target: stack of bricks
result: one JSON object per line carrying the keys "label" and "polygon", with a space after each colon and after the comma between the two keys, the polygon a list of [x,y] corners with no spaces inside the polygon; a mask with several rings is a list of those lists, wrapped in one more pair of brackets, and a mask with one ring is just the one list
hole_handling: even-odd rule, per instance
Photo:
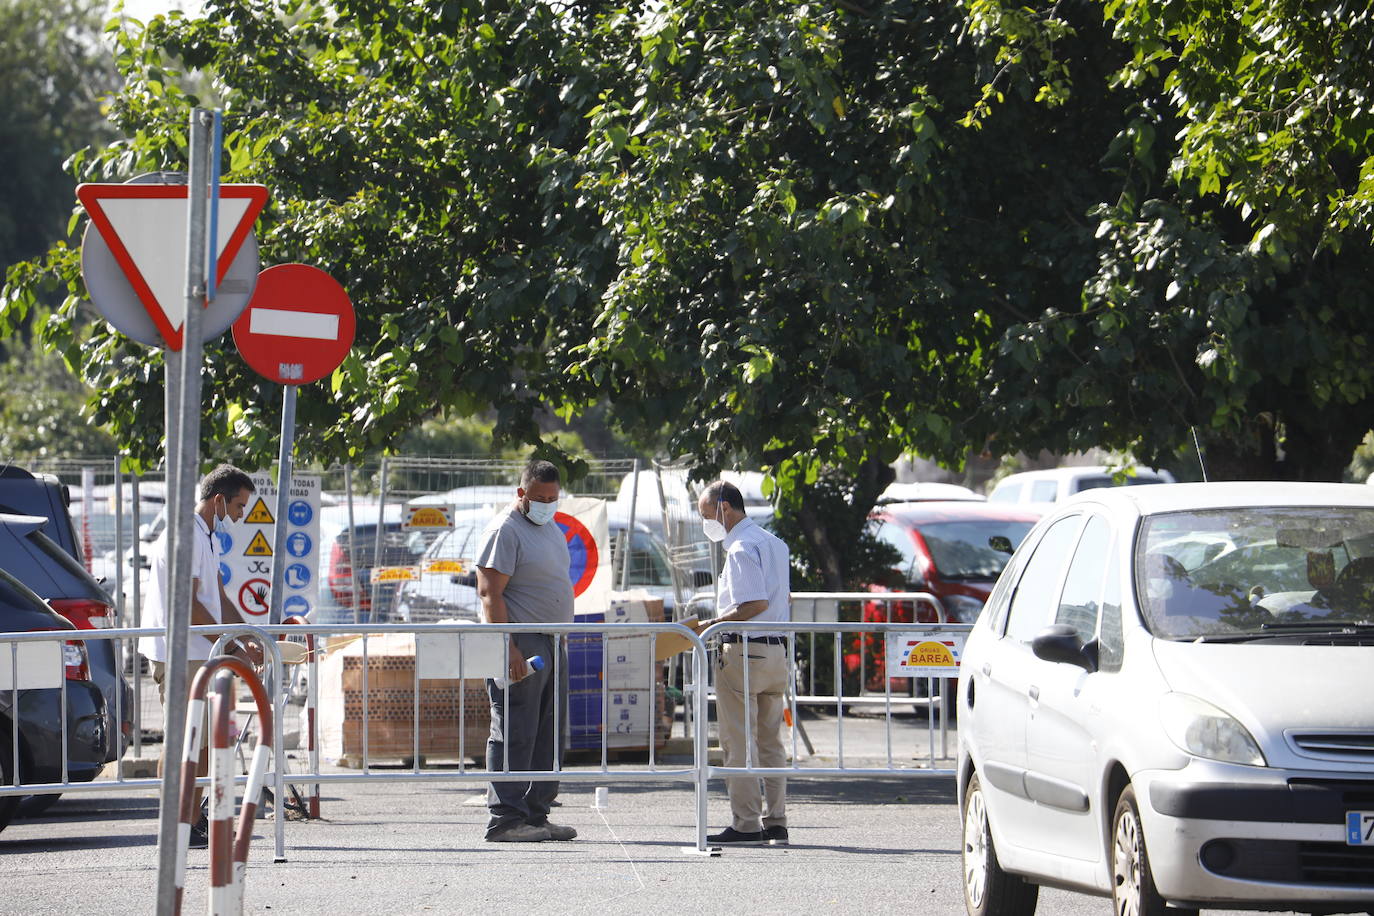
{"label": "stack of bricks", "polygon": [[[489,702],[483,679],[424,679],[419,682],[419,754],[427,761],[458,761],[460,757],[483,760],[490,725]],[[401,655],[370,655],[367,659],[367,757],[370,762],[413,760],[415,752],[415,698],[414,657]],[[342,683],[344,700],[343,755],[349,762],[362,760],[364,747],[364,706],[363,659],[360,655],[343,657]],[[460,749],[460,721],[463,731]]]}

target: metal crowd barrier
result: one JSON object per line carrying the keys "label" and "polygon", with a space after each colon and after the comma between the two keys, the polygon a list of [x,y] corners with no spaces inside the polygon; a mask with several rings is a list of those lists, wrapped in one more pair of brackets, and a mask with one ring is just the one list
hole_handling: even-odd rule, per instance
{"label": "metal crowd barrier", "polygon": [[[496,625],[465,623],[402,625],[295,625],[191,628],[197,635],[251,635],[263,643],[268,663],[265,681],[274,706],[272,746],[276,758],[268,775],[276,791],[276,860],[285,862],[284,783],[310,785],[316,811],[320,784],[409,781],[485,784],[511,773],[508,754],[501,768],[468,765],[467,757],[485,758],[485,745],[471,748],[466,740],[466,703],[462,685],[490,671],[490,651],[470,656],[461,649],[465,643],[495,636],[501,641],[501,671],[508,661],[509,634],[538,633],[552,636],[560,650],[574,640],[600,633],[601,676],[597,699],[601,703],[599,764],[568,767],[556,758],[551,771],[519,771],[519,780],[556,780],[573,783],[679,781],[694,787],[696,808],[695,852],[706,851],[708,780],[741,775],[828,778],[862,776],[948,776],[953,770],[935,763],[949,758],[947,744],[941,757],[936,755],[935,729],[948,740],[942,704],[917,696],[893,696],[891,673],[885,671],[882,695],[850,696],[843,691],[842,641],[847,634],[960,634],[968,625],[945,624],[801,621],[786,623],[710,624],[700,635],[675,623],[607,623],[555,625]],[[789,682],[799,688],[798,656],[808,658],[808,691],[793,690],[787,700],[793,728],[790,766],[761,768],[750,748],[742,768],[710,764],[709,757],[711,683],[707,644],[723,632],[780,631],[789,634]],[[665,690],[660,663],[651,663],[642,688],[648,698],[647,764],[611,766],[610,690],[606,678],[612,636],[647,636],[647,642],[670,633],[687,642],[681,665],[685,731],[691,746],[691,764],[658,760],[658,696]],[[281,723],[293,680],[283,665],[277,639],[304,640],[312,646],[305,666],[310,709],[314,711],[321,689],[321,653],[312,649],[328,639],[327,652],[340,652],[346,639],[356,641],[358,692],[354,721],[361,739],[359,767],[352,771],[320,765],[319,716],[307,716],[304,743],[310,752],[305,766],[287,774]],[[370,641],[398,635],[414,640],[409,689],[395,688],[395,696],[410,695],[408,766],[382,766],[373,755],[371,737],[381,726],[374,719]],[[421,729],[422,682],[434,676],[458,681],[456,766],[441,770],[426,766]],[[844,739],[846,707],[883,705],[887,748],[881,765],[848,765]],[[80,639],[132,639],[159,631],[125,629],[0,635],[0,656],[10,656],[12,676],[0,676],[0,693],[20,691],[19,648],[30,643],[58,644],[79,634]],[[834,706],[837,756],[834,766],[802,766],[797,740],[805,740],[798,708]],[[925,707],[931,751],[924,767],[902,759],[893,742],[893,706]],[[160,786],[159,779],[126,779],[117,767],[115,779],[0,786],[0,796],[73,791],[146,790]],[[832,696],[816,691],[816,639],[831,638]],[[935,601],[932,597],[914,594],[857,593],[839,600]],[[562,650],[551,660],[556,683],[566,677]],[[49,652],[47,664],[61,663],[61,650]],[[563,713],[557,712],[556,733],[565,734]],[[234,781],[242,788],[249,780],[243,774]],[[17,719],[11,736],[17,748]],[[811,655],[798,649],[809,642]],[[485,714],[487,701],[477,700]],[[440,672],[428,671],[437,661]]]}

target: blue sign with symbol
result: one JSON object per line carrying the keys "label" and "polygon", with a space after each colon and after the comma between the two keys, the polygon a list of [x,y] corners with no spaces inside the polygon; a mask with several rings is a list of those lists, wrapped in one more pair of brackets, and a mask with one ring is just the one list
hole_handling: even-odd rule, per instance
{"label": "blue sign with symbol", "polygon": [[232,576],[232,572],[228,564],[221,562],[219,565],[219,570],[221,582],[222,585],[227,586],[231,580]]}
{"label": "blue sign with symbol", "polygon": [[1361,817],[1361,812],[1355,811],[1347,812],[1347,845],[1363,845]]}
{"label": "blue sign with symbol", "polygon": [[296,500],[289,503],[287,514],[288,519],[291,524],[299,527],[303,527],[309,524],[313,517],[313,511],[309,503],[303,500]]}
{"label": "blue sign with symbol", "polygon": [[311,609],[311,605],[305,597],[297,595],[287,597],[283,604],[283,612],[285,616],[304,616],[308,615]]}
{"label": "blue sign with symbol", "polygon": [[297,589],[304,588],[308,585],[311,579],[311,575],[309,569],[303,564],[299,563],[295,563],[286,568],[284,576],[285,583],[288,587]]}
{"label": "blue sign with symbol", "polygon": [[218,542],[218,551],[220,555],[226,555],[231,552],[233,545],[233,539],[229,534],[223,531],[216,531],[214,534]]}
{"label": "blue sign with symbol", "polygon": [[309,536],[302,532],[296,532],[287,537],[286,546],[288,552],[291,556],[299,558],[307,556],[311,551],[313,545]]}

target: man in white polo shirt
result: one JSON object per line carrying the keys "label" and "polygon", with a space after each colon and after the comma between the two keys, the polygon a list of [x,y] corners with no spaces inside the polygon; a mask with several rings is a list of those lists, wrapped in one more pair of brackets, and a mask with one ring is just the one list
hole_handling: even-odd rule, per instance
{"label": "man in white polo shirt", "polygon": [[[199,485],[198,500],[189,533],[193,541],[192,562],[193,586],[189,625],[199,626],[245,622],[222,587],[218,543],[213,532],[226,519],[237,521],[243,516],[248,501],[255,488],[251,478],[244,472],[230,465],[221,465],[204,476]],[[151,549],[152,573],[140,623],[145,627],[165,627],[169,561],[165,529]],[[165,635],[139,638],[139,652],[149,659],[164,707],[167,651]],[[196,674],[207,659],[213,640],[192,633],[188,638],[186,682],[188,690]],[[203,816],[192,828],[190,846],[203,848],[208,841],[206,820]],[[208,734],[202,743],[197,775],[202,776],[208,772]],[[261,660],[257,649],[237,647],[229,651],[255,663]],[[199,804],[200,792],[197,788],[195,801]]]}
{"label": "man in white polo shirt", "polygon": [[[723,634],[716,676],[717,714],[726,767],[744,767],[752,757],[752,765],[771,768],[787,766],[781,731],[789,671],[787,638],[782,631],[751,631]],[[724,544],[725,561],[718,585],[718,612],[714,622],[773,621],[784,623],[790,620],[790,557],[786,544],[747,517],[741,492],[730,482],[716,481],[707,486],[698,503],[707,539]],[[706,839],[713,845],[786,845],[788,841],[785,808],[785,777],[772,776],[761,779],[750,776],[733,776],[726,779],[732,814],[732,826]],[[746,752],[752,740],[752,755]]]}

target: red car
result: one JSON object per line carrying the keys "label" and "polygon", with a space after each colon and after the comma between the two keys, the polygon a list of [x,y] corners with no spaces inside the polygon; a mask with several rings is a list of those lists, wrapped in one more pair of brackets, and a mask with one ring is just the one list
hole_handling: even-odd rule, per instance
{"label": "red car", "polygon": [[[1012,552],[1038,520],[1041,513],[1033,509],[973,500],[943,500],[890,504],[879,506],[870,517],[877,526],[875,534],[900,552],[901,563],[884,582],[869,586],[872,591],[924,591],[937,597],[941,606],[938,618],[927,604],[917,605],[914,616],[911,602],[868,602],[864,609],[864,621],[885,622],[890,607],[892,622],[942,622],[973,623]],[[866,689],[882,691],[884,640],[876,633],[862,635],[864,680]],[[846,668],[856,676],[860,667],[858,645],[845,655]],[[989,544],[992,538],[1005,538],[998,548]]]}

